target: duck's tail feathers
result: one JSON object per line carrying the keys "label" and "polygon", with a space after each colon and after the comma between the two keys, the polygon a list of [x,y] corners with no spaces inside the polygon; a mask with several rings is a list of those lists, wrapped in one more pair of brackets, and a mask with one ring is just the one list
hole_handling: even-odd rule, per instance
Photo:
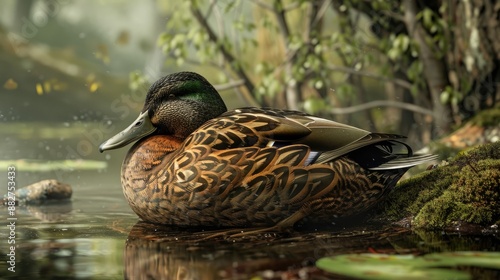
{"label": "duck's tail feathers", "polygon": [[371,170],[390,170],[395,169],[410,168],[417,165],[431,161],[436,160],[437,160],[438,156],[436,155],[428,154],[424,154],[422,155],[415,155],[408,157],[399,157],[395,159],[389,161],[378,166],[369,168]]}

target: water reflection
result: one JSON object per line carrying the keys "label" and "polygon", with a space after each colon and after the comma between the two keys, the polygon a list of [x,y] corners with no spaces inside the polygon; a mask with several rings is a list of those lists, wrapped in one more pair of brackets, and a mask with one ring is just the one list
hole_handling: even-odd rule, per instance
{"label": "water reflection", "polygon": [[[131,229],[126,243],[124,255],[125,279],[212,279],[248,277],[252,271],[267,269],[279,269],[284,263],[292,267],[296,265],[301,266],[308,261],[308,254],[304,254],[304,247],[297,243],[298,239],[293,237],[280,239],[273,235],[265,237],[254,237],[250,239],[217,240],[200,240],[205,237],[219,231],[197,231],[156,225],[140,222]],[[300,240],[304,242],[312,240],[311,236],[301,236]],[[308,244],[309,249],[315,247]]]}
{"label": "water reflection", "polygon": [[73,210],[71,201],[65,201],[59,203],[44,205],[35,205],[23,207],[18,207],[19,211],[24,214],[28,214],[44,222],[54,222],[62,221],[68,218],[72,210]]}
{"label": "water reflection", "polygon": [[[348,253],[367,253],[372,252],[394,254],[423,254],[433,252],[465,250],[480,250],[494,251],[498,250],[498,238],[494,236],[462,236],[458,234],[447,234],[440,232],[412,232],[406,229],[387,228],[382,230],[355,228],[335,232],[327,231],[310,233],[297,231],[289,236],[264,236],[245,239],[199,241],[211,232],[187,231],[182,229],[155,225],[139,222],[132,228],[127,239],[124,253],[125,279],[249,279],[256,276],[279,275],[318,277],[332,277],[315,268],[314,263],[318,258]],[[483,276],[500,276],[498,271],[479,270],[475,268],[470,270]]]}
{"label": "water reflection", "polygon": [[[215,232],[154,225],[138,221],[133,213],[124,213],[121,207],[125,201],[95,198],[95,203],[92,208],[85,208],[79,199],[67,204],[30,207],[19,212],[18,217],[21,222],[17,233],[16,274],[7,271],[5,262],[0,262],[0,279],[14,276],[18,279],[52,279],[56,278],[75,279],[247,279],[272,275],[271,279],[279,279],[283,276],[327,279],[331,276],[314,267],[315,261],[322,257],[350,253],[423,254],[435,252],[470,250],[479,251],[500,251],[498,233],[461,235],[457,233],[415,231],[399,228],[386,228],[361,226],[345,228],[340,227],[318,230],[302,230],[280,235],[273,234],[226,240],[221,239],[201,240]],[[472,268],[467,268],[474,277],[500,278],[500,271]],[[0,253],[5,256],[7,248],[1,243]],[[1,231],[0,239],[5,240],[5,232]]]}
{"label": "water reflection", "polygon": [[217,275],[217,267],[221,265],[211,260],[215,248],[198,248],[178,240],[174,236],[181,234],[177,231],[170,232],[167,228],[159,229],[144,223],[139,223],[134,226],[129,235],[125,246],[124,257],[125,275],[125,279],[220,279]]}

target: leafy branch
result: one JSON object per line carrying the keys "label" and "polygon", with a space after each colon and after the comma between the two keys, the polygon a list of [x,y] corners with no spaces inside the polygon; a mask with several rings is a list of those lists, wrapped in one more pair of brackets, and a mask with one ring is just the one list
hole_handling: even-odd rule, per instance
{"label": "leafy branch", "polygon": [[[254,84],[244,70],[239,66],[238,62],[233,54],[222,44],[220,39],[215,32],[211,27],[202,13],[199,8],[199,6],[192,3],[190,7],[192,14],[197,21],[199,25],[203,28],[208,35],[209,40],[215,45],[222,55],[228,64],[237,75],[237,76],[243,80],[243,84],[244,86],[250,94],[243,97],[250,103],[255,103],[255,97],[253,95],[255,88]],[[249,100],[251,94],[252,98]]]}

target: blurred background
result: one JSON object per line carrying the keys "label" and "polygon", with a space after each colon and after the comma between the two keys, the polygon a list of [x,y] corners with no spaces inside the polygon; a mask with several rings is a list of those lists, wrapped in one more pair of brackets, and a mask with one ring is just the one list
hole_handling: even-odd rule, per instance
{"label": "blurred background", "polygon": [[219,0],[171,2],[159,0],[138,3],[131,1],[7,0],[1,2],[0,21],[0,119],[3,123],[22,122],[56,122],[72,126],[76,123],[98,121],[109,127],[116,121],[127,123],[138,112],[150,83],[165,74],[185,70],[197,71],[206,77],[221,90],[229,107],[246,106],[269,106],[302,110],[374,131],[392,132],[409,136],[409,141],[420,146],[447,133],[482,110],[494,107],[500,97],[498,91],[500,46],[498,42],[500,5],[494,1],[325,1],[282,0],[270,1],[231,1]]}
{"label": "blurred background", "polygon": [[[500,78],[500,2],[493,0],[462,1],[458,0],[319,0],[315,1],[297,0],[193,0],[179,1],[157,0],[136,1],[114,0],[105,1],[67,0],[2,0],[0,5],[0,180],[6,183],[7,167],[15,165],[17,186],[22,187],[43,179],[52,178],[73,185],[73,201],[64,210],[44,208],[19,209],[19,218],[24,227],[18,231],[20,265],[26,277],[122,278],[125,240],[137,218],[124,199],[120,187],[120,165],[128,149],[122,149],[103,154],[98,153],[98,145],[125,127],[137,117],[150,84],[163,75],[186,70],[199,72],[217,87],[229,108],[244,106],[267,106],[300,110],[369,130],[407,135],[409,144],[420,148],[434,141],[460,149],[476,144],[500,140],[499,82]],[[207,268],[213,268],[212,259],[200,254]],[[182,254],[196,254],[175,241]],[[0,263],[0,277],[7,271],[5,262]],[[1,230],[0,237],[4,241],[8,233]],[[7,250],[7,242],[1,242],[0,249]],[[233,255],[225,261],[234,266]],[[132,255],[130,264],[139,264]]]}

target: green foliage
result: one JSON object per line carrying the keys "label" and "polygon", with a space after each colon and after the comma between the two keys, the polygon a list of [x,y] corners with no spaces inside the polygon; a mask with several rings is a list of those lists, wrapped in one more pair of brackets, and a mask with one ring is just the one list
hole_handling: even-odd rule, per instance
{"label": "green foliage", "polygon": [[417,19],[421,20],[423,25],[428,31],[431,35],[431,41],[427,43],[438,47],[436,54],[440,59],[446,53],[447,47],[448,42],[446,41],[445,32],[448,28],[448,24],[443,20],[441,16],[429,8],[425,8],[417,15]]}
{"label": "green foliage", "polygon": [[413,83],[411,90],[413,95],[417,97],[420,92],[420,89],[425,86],[425,82],[422,76],[423,69],[423,65],[420,60],[415,60],[410,63],[410,64],[406,71],[406,73],[408,77]]}
{"label": "green foliage", "polygon": [[266,96],[266,95],[272,98],[276,95],[276,93],[283,90],[283,84],[279,82],[280,81],[271,75],[265,75],[262,80],[259,86],[259,95],[262,96]]}
{"label": "green foliage", "polygon": [[345,83],[343,84],[341,84],[335,88],[335,92],[338,97],[342,99],[346,99],[346,100],[350,97],[351,97],[354,91],[353,86],[349,84]]}
{"label": "green foliage", "polygon": [[133,72],[129,74],[129,87],[134,91],[143,91],[149,87],[149,82],[145,76],[141,73],[137,72]]}
{"label": "green foliage", "polygon": [[328,105],[324,99],[321,99],[316,97],[312,97],[307,99],[306,100],[303,107],[306,112],[310,114],[317,114],[317,113],[322,111],[326,109],[324,108],[328,108]]}
{"label": "green foliage", "polygon": [[440,99],[443,104],[452,103],[450,104],[457,105],[463,98],[463,94],[462,96],[461,92],[457,91],[451,86],[446,86],[444,90],[441,92]]}
{"label": "green foliage", "polygon": [[391,36],[394,37],[392,41],[392,47],[388,50],[387,54],[390,59],[394,61],[401,59],[401,57],[404,53],[408,51],[410,46],[410,37],[405,34],[400,34],[396,36]]}
{"label": "green foliage", "polygon": [[[158,38],[158,44],[174,63],[180,66],[187,63],[198,65],[214,66],[238,79],[242,73],[255,68],[254,75],[248,75],[255,86],[251,95],[262,104],[267,100],[282,100],[288,88],[293,87],[298,95],[300,103],[316,113],[341,104],[329,103],[329,100],[351,100],[354,93],[352,85],[345,82],[345,77],[329,69],[329,65],[343,64],[358,71],[369,68],[373,65],[384,65],[387,58],[366,47],[367,43],[373,41],[374,37],[367,34],[368,23],[360,17],[361,13],[355,9],[359,1],[348,1],[336,9],[331,9],[335,6],[317,7],[316,14],[311,14],[314,2],[301,0],[275,1],[265,2],[261,5],[245,1],[216,1],[212,3],[191,0],[169,5],[169,19],[165,32]],[[403,54],[414,50],[408,35],[400,34],[392,44],[391,51],[394,59],[402,59]],[[340,99],[325,99],[324,89],[335,88]],[[393,6],[386,1],[376,0],[374,5],[381,10]],[[196,15],[197,11],[204,17],[205,23]],[[279,18],[280,12],[284,13],[284,19]],[[355,18],[349,17],[350,13],[356,14]],[[282,26],[286,25],[287,34]],[[309,25],[316,19],[315,24]]]}

